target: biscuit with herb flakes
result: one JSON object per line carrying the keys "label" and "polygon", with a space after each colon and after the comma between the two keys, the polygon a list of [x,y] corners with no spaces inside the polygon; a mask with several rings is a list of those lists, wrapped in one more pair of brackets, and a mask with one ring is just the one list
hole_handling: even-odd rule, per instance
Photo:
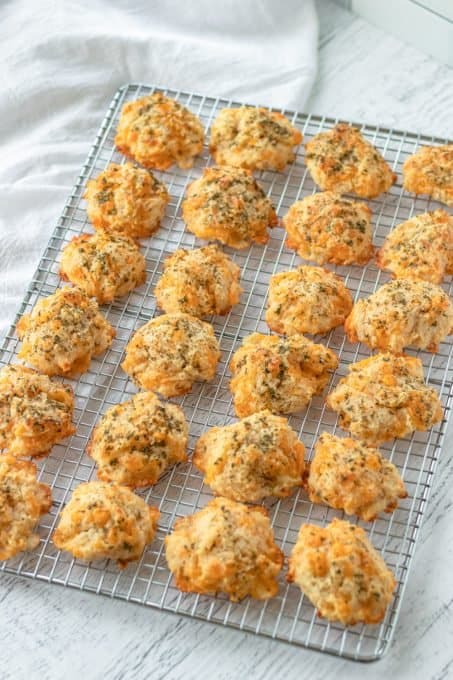
{"label": "biscuit with herb flakes", "polygon": [[305,161],[312,177],[322,190],[334,191],[340,194],[347,193],[352,193],[362,198],[372,199],[389,190],[392,185],[396,180],[397,176],[391,169],[377,149],[363,137],[362,133],[356,128],[346,124],[337,124],[333,129],[319,133],[306,144]]}
{"label": "biscuit with herb flakes", "polygon": [[400,224],[391,231],[377,255],[378,266],[382,269],[390,271],[395,278],[414,278],[437,284],[441,283],[446,274],[453,274],[453,218],[442,209],[418,215]]}
{"label": "biscuit with herb flakes", "polygon": [[351,438],[340,438],[328,433],[322,433],[316,443],[314,457],[310,464],[306,486],[310,500],[315,503],[324,503],[349,515],[355,515],[366,521],[372,521],[382,512],[392,512],[398,505],[399,500],[407,496],[406,489],[397,469],[391,462],[384,458],[378,450]]}
{"label": "biscuit with herb flakes", "polygon": [[266,244],[269,239],[268,229],[277,225],[278,219],[270,200],[249,171],[238,168],[212,167],[204,169],[202,177],[191,183],[182,206],[183,218],[189,231],[199,238],[207,240],[215,240],[237,249],[245,248],[253,243]]}
{"label": "biscuit with herb flakes", "polygon": [[286,244],[303,258],[321,264],[330,263],[340,265],[365,264],[373,257],[371,210],[365,203],[347,199],[332,191],[316,193],[294,203],[283,218],[282,222],[288,236]]}
{"label": "biscuit with herb flakes", "polygon": [[203,434],[198,441],[194,453],[193,462],[205,474],[204,482],[209,485],[215,494],[243,502],[257,502],[268,496],[285,497],[291,494],[293,490],[301,485],[305,467],[304,460],[305,447],[291,428],[285,418],[274,415],[269,411],[261,411],[233,424],[222,427],[214,427]]}
{"label": "biscuit with herb flakes", "polygon": [[124,486],[98,481],[81,483],[73,492],[71,498],[60,514],[58,525],[52,536],[53,543],[57,548],[68,552],[78,559],[85,561],[91,561],[109,559],[116,560],[120,568],[126,567],[129,562],[139,560],[146,546],[153,541],[157,530],[157,524],[160,514],[157,508],[150,506],[140,497]]}
{"label": "biscuit with herb flakes", "polygon": [[55,293],[38,301],[30,314],[26,314],[21,317],[16,327],[17,334],[23,344],[17,356],[49,376],[56,375],[72,377],[88,370],[91,359],[101,354],[110,346],[116,332],[99,311],[97,302],[77,287],[58,288]]}
{"label": "biscuit with herb flakes", "polygon": [[283,114],[259,107],[242,106],[238,108],[226,108],[221,110],[211,127],[210,150],[217,164],[244,168],[251,170],[283,170],[287,164],[292,162],[295,158],[294,147],[302,142],[302,134]]}
{"label": "biscuit with herb flakes", "polygon": [[187,314],[181,313],[172,313],[157,317],[148,322],[136,332],[126,347],[126,357],[122,365],[123,370],[130,376],[136,385],[144,389],[156,391],[167,397],[185,394],[190,390],[195,381],[209,381],[214,377],[220,354],[219,346],[211,325]]}
{"label": "biscuit with herb flakes", "polygon": [[84,197],[87,202],[87,214],[95,229],[101,229],[111,233],[122,234],[134,239],[144,238],[153,234],[159,227],[170,199],[168,192],[164,184],[155,177],[151,172],[130,163],[120,165],[112,163],[94,179],[90,179],[87,183]]}
{"label": "biscuit with herb flakes", "polygon": [[167,258],[164,263],[164,272],[158,282],[154,292],[158,306],[167,313],[182,312],[201,318],[212,315],[226,315],[234,305],[238,303],[242,290],[239,284],[240,268],[214,244],[189,251],[184,249],[178,250]]}
{"label": "biscuit with herb flakes", "polygon": [[425,194],[449,206],[453,206],[453,143],[444,146],[428,147],[423,147],[405,161],[403,168],[403,186],[406,191],[418,194]]}
{"label": "biscuit with herb flakes", "polygon": [[296,544],[289,559],[288,582],[295,582],[306,596],[318,610],[319,615],[331,621],[337,621],[350,627],[358,623],[375,624],[383,620],[392,598],[396,583],[394,576],[380,555],[373,547],[364,530],[345,521],[336,518],[325,527],[307,524],[301,526]]}
{"label": "biscuit with herb flakes", "polygon": [[327,397],[326,404],[339,415],[339,423],[342,428],[351,432],[354,436],[370,445],[377,445],[396,437],[404,437],[415,431],[425,431],[441,421],[443,416],[442,406],[436,390],[425,384],[422,363],[419,358],[387,354],[378,354],[349,365],[347,374]]}
{"label": "biscuit with herb flakes", "polygon": [[201,510],[192,515],[177,520],[171,533],[165,539],[167,564],[175,579],[177,588],[184,592],[194,592],[202,594],[224,593],[235,603],[248,596],[262,601],[275,596],[278,591],[277,577],[282,567],[284,556],[275,543],[272,529],[267,512],[263,507],[250,506],[220,497],[211,501]]}
{"label": "biscuit with herb flakes", "polygon": [[128,237],[102,231],[98,231],[94,235],[84,234],[73,238],[63,251],[60,264],[60,276],[76,285],[90,296],[96,298],[100,304],[111,302],[116,297],[121,297],[127,294],[146,280],[146,264],[145,259],[134,241]]}
{"label": "biscuit with herb flakes", "polygon": [[271,329],[276,332],[289,335],[301,333],[322,334],[342,324],[352,308],[352,296],[339,276],[321,268],[309,266],[300,266],[297,270],[279,273],[270,277],[266,321]]}
{"label": "biscuit with herb flakes", "polygon": [[19,460],[8,454],[2,454],[0,458],[0,560],[8,560],[23,551],[35,549],[39,543],[39,535],[35,532],[35,528],[41,517],[49,511],[52,503],[51,490],[47,485],[38,482],[36,466],[32,462]]}
{"label": "biscuit with herb flakes", "polygon": [[154,93],[123,105],[115,138],[115,145],[123,154],[136,160],[145,167],[164,171],[175,164],[184,170],[192,167],[196,156],[202,151],[204,139],[204,129],[199,119],[188,109],[175,100],[167,97],[160,93]]}
{"label": "biscuit with herb flakes", "polygon": [[254,333],[245,338],[240,348],[234,353],[230,365],[233,377],[229,385],[233,396],[235,413],[239,418],[267,409],[275,413],[289,414],[298,412],[305,408],[313,396],[321,393],[329,380],[331,372],[335,370],[338,364],[338,357],[331,350],[320,344],[315,344],[302,335],[294,335],[284,338],[274,335],[266,335]]}
{"label": "biscuit with herb flakes", "polygon": [[48,454],[54,444],[71,435],[76,431],[72,421],[74,402],[73,390],[70,386],[61,384],[34,370],[20,365],[4,366],[0,371],[0,449],[7,449],[13,456],[42,456]]}
{"label": "biscuit with herb flakes", "polygon": [[396,279],[385,284],[368,298],[357,301],[345,322],[345,329],[350,342],[363,342],[371,348],[399,353],[409,346],[437,353],[439,344],[451,333],[453,325],[453,305],[448,295],[438,286],[429,282],[410,279]]}
{"label": "biscuit with herb flakes", "polygon": [[155,484],[161,476],[169,467],[187,460],[188,426],[182,411],[178,406],[160,402],[152,392],[137,393],[132,399],[109,408],[95,427],[88,448],[88,452],[98,466],[97,475],[99,479],[133,487],[141,487]]}

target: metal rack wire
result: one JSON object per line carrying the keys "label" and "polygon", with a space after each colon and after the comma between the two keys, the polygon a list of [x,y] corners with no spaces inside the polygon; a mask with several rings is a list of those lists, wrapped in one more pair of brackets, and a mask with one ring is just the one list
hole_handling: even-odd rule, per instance
{"label": "metal rack wire", "polygon": [[[245,630],[356,660],[372,660],[381,657],[393,636],[418,532],[438,459],[452,400],[453,385],[452,342],[443,342],[437,355],[414,351],[423,361],[428,382],[438,389],[444,408],[444,421],[427,433],[419,433],[381,447],[402,473],[409,495],[394,513],[370,523],[360,522],[395,574],[398,582],[395,597],[381,625],[346,627],[323,620],[296,586],[287,584],[282,573],[279,594],[265,603],[247,599],[233,605],[224,596],[212,597],[180,593],[174,586],[163,554],[163,539],[175,520],[205,505],[211,496],[199,473],[189,463],[172,468],[157,484],[140,495],[161,509],[159,534],[140,559],[121,571],[111,562],[84,564],[55,549],[50,538],[59,512],[79,483],[95,478],[94,462],[83,453],[94,425],[107,408],[130,397],[136,390],[120,367],[123,351],[132,333],[156,314],[153,290],[161,273],[165,256],[182,246],[192,248],[198,241],[184,229],[179,210],[185,189],[211,162],[206,146],[191,170],[157,173],[166,183],[172,196],[162,228],[143,243],[147,264],[147,283],[125,297],[102,309],[118,333],[109,351],[91,362],[90,370],[73,383],[76,396],[75,423],[78,431],[64,444],[55,446],[49,456],[38,463],[40,480],[52,486],[53,507],[39,526],[41,540],[37,549],[0,564],[2,571],[103,594]],[[242,270],[243,296],[227,317],[211,319],[223,353],[216,377],[210,384],[197,384],[185,398],[178,399],[190,424],[190,447],[207,427],[229,422],[233,419],[228,370],[229,358],[244,336],[254,331],[269,332],[263,318],[269,275],[295,267],[301,260],[285,247],[283,229],[274,229],[267,247],[253,246],[244,251],[225,249]],[[115,149],[113,140],[122,104],[158,89],[181,102],[199,116],[207,130],[220,108],[238,105],[228,100],[131,83],[119,90],[114,97],[91,150],[33,278],[18,315],[31,310],[37,300],[52,293],[60,283],[58,275],[59,257],[62,247],[81,231],[92,231],[86,216],[82,195],[87,180],[102,171],[111,161],[121,162],[125,160]],[[443,144],[446,140],[360,124],[363,134],[379,149],[398,174],[398,180],[388,193],[369,203],[373,211],[374,244],[381,245],[390,228],[414,215],[438,206],[429,200],[406,195],[401,186],[402,162],[422,144]],[[310,503],[302,491],[286,499],[267,503],[278,545],[289,555],[302,522],[326,523],[343,513]],[[302,149],[285,173],[261,172],[257,179],[271,196],[280,218],[294,201],[316,190],[303,162]],[[289,418],[310,453],[320,431],[337,431],[336,415],[325,408],[323,397],[315,397],[303,414]],[[371,293],[388,278],[371,263],[365,267],[335,267],[356,298]],[[319,340],[339,354],[340,365],[325,391],[329,391],[346,372],[348,364],[371,354],[363,345],[350,345],[340,328]],[[305,139],[336,124],[338,120],[282,110],[303,132]],[[17,340],[13,325],[5,339],[0,364],[16,361]]]}

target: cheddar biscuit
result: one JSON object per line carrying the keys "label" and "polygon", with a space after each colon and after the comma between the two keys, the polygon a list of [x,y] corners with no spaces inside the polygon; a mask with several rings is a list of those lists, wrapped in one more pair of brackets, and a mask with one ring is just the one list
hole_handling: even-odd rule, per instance
{"label": "cheddar biscuit", "polygon": [[266,510],[261,507],[252,507],[224,498],[219,497],[211,501],[201,510],[192,515],[177,520],[172,533],[165,538],[166,554],[169,569],[175,577],[176,585],[181,591],[205,594],[225,593],[232,602],[239,601],[247,596],[261,600],[267,599],[277,594],[278,588],[277,578],[283,563],[283,554],[275,543],[273,533]]}
{"label": "cheddar biscuit", "polygon": [[419,194],[426,194],[437,200],[450,206],[453,206],[453,143],[444,146],[430,147],[423,147],[405,161],[403,168],[403,185],[405,190]]}

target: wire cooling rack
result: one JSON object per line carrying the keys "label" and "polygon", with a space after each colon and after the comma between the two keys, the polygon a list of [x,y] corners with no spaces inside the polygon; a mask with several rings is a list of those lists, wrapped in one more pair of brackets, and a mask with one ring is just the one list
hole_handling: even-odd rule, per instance
{"label": "wire cooling rack", "polygon": [[[183,594],[175,588],[165,560],[163,540],[176,519],[204,506],[211,496],[199,473],[189,463],[175,467],[142,496],[161,510],[159,534],[140,559],[121,572],[112,562],[84,564],[55,549],[51,540],[59,512],[77,485],[95,477],[94,463],[84,453],[92,428],[109,406],[127,399],[137,391],[120,367],[123,351],[133,332],[156,314],[153,290],[162,272],[165,257],[178,248],[201,245],[183,226],[180,207],[186,187],[212,162],[206,146],[191,170],[156,173],[167,185],[172,197],[161,229],[142,244],[147,262],[147,283],[127,296],[102,309],[118,333],[110,349],[91,363],[90,370],[73,383],[76,397],[75,421],[78,432],[64,444],[55,446],[49,456],[38,463],[40,480],[52,486],[53,504],[50,513],[39,523],[40,545],[34,550],[0,564],[0,570],[107,595],[233,627],[353,659],[370,660],[379,658],[388,646],[394,632],[414,548],[441,447],[451,403],[453,378],[452,343],[443,343],[436,355],[414,351],[423,361],[427,379],[439,392],[444,408],[444,420],[427,433],[414,433],[411,437],[382,447],[404,477],[409,495],[395,512],[370,523],[360,522],[396,576],[399,585],[382,625],[345,627],[322,620],[296,586],[287,584],[281,572],[279,595],[263,603],[249,599],[232,604],[225,598]],[[228,366],[231,355],[245,336],[254,331],[269,332],[263,320],[269,276],[300,264],[301,260],[284,245],[284,229],[276,228],[266,247],[254,245],[243,251],[225,250],[241,268],[243,292],[241,300],[225,318],[217,317],[211,319],[223,353],[215,379],[210,384],[196,384],[190,394],[175,401],[181,404],[190,425],[190,448],[208,427],[233,421]],[[23,302],[17,317],[31,310],[37,300],[52,293],[60,283],[57,268],[62,247],[78,234],[91,231],[82,197],[86,181],[104,169],[111,161],[124,162],[124,158],[114,149],[114,135],[122,104],[159,89],[198,114],[207,130],[221,108],[239,104],[222,99],[130,83],[116,93]],[[363,133],[382,153],[398,174],[398,180],[388,193],[369,203],[373,211],[374,244],[380,246],[388,232],[397,224],[414,215],[439,206],[429,200],[404,193],[401,183],[402,162],[422,144],[444,144],[447,140],[359,124]],[[288,556],[294,544],[301,522],[311,522],[323,525],[343,513],[310,503],[302,490],[287,499],[267,503],[277,542]],[[257,177],[282,217],[294,201],[317,190],[306,170],[301,147],[294,163],[283,172],[261,172]],[[337,431],[337,416],[325,407],[324,397],[314,397],[304,414],[289,419],[310,453],[320,431]],[[371,263],[365,267],[335,267],[356,298],[369,295],[388,278]],[[348,364],[370,355],[365,346],[349,344],[341,328],[315,341],[322,341],[340,356],[340,365],[325,391],[329,391],[347,371]],[[303,132],[305,140],[339,122],[335,119],[282,111]],[[15,362],[18,343],[12,327],[4,342],[1,363]]]}

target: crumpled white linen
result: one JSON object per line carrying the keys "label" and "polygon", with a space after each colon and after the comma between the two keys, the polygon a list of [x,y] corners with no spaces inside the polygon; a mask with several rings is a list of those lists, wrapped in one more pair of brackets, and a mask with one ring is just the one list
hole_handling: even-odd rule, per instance
{"label": "crumpled white linen", "polygon": [[11,323],[38,262],[111,99],[118,87],[132,81],[234,98],[241,101],[301,109],[308,96],[316,71],[317,22],[312,0],[120,0],[4,0],[0,5],[0,135],[2,153],[0,173],[0,337]]}

